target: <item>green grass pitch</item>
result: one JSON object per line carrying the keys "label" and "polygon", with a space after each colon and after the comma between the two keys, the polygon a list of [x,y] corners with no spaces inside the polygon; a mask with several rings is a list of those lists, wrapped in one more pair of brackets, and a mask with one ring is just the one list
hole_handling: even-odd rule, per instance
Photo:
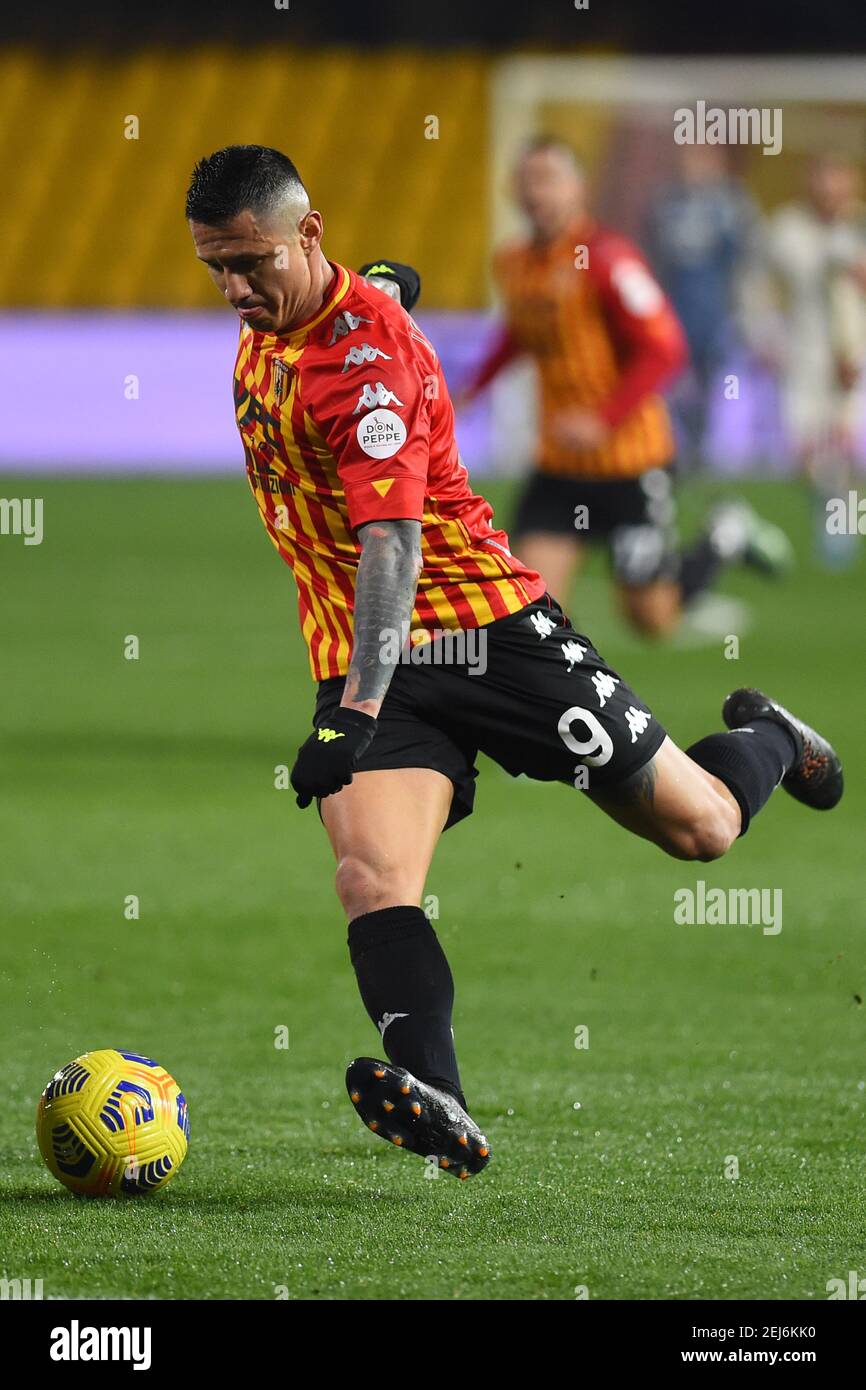
{"label": "green grass pitch", "polygon": [[[758,683],[833,733],[847,763],[849,786],[840,810],[822,818],[780,794],[724,861],[682,865],[624,834],[569,788],[512,781],[491,763],[483,766],[474,818],[444,836],[428,885],[457,981],[456,1036],[468,1097],[496,1152],[485,1176],[461,1185],[372,1138],[353,1115],[342,1085],[345,1062],[379,1046],[355,991],[326,839],[316,817],[274,786],[274,766],[290,761],[309,724],[313,690],[297,628],[293,582],[265,539],[243,480],[48,480],[37,487],[46,502],[43,545],[1,537],[2,949],[0,991],[0,1275],[43,1279],[45,1296],[267,1299],[290,1298],[572,1299],[581,1285],[593,1299],[826,1298],[826,1280],[866,1269],[864,1214],[866,1072],[863,868],[865,568],[837,577],[812,566],[807,500],[791,485],[751,484],[748,494],[790,529],[801,559],[793,579],[774,585],[737,573],[723,585],[752,612],[737,660],[726,660],[722,638],[699,646],[642,646],[616,620],[598,560],[570,596],[571,613],[683,744],[720,726],[720,701],[735,684]],[[40,1163],[33,1131],[35,1101],[53,1071],[78,1052],[118,1045],[153,1055],[178,1077],[190,1101],[191,1151],[180,1176],[155,1198],[104,1202],[72,1199]],[[673,892],[700,879],[711,885],[783,889],[783,929],[674,925]],[[34,492],[33,480],[4,478],[3,496]],[[505,520],[510,494],[503,483],[488,490]],[[124,920],[124,898],[139,895],[140,921]],[[125,636],[139,638],[140,660],[123,659]],[[589,1028],[589,1048],[573,1046],[579,1025]],[[290,1030],[288,1050],[273,1045],[280,1026]]]}

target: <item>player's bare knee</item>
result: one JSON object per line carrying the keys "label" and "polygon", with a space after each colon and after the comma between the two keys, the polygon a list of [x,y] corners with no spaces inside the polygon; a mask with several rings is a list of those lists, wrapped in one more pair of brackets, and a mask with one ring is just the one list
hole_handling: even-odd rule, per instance
{"label": "player's bare knee", "polygon": [[345,854],[339,861],[336,872],[335,884],[338,897],[350,920],[365,913],[378,910],[388,906],[404,905],[407,901],[405,888],[398,872],[362,854]]}
{"label": "player's bare knee", "polygon": [[738,834],[739,826],[729,807],[719,800],[718,804],[701,810],[688,822],[672,828],[668,833],[664,847],[671,856],[681,859],[703,862],[711,862],[722,857],[728,851]]}

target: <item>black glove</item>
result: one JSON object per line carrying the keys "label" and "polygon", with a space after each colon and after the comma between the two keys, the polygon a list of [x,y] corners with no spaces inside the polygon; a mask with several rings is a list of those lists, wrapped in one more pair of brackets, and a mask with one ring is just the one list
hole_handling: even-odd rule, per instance
{"label": "black glove", "polygon": [[367,263],[360,268],[359,273],[366,278],[381,278],[393,281],[399,288],[402,307],[410,313],[420,297],[421,283],[419,274],[413,267],[393,261],[380,260]]}
{"label": "black glove", "polygon": [[357,760],[369,746],[377,726],[375,718],[360,711],[340,706],[325,723],[315,729],[299,749],[291,776],[291,784],[297,795],[297,805],[305,809],[314,798],[330,795],[351,782]]}

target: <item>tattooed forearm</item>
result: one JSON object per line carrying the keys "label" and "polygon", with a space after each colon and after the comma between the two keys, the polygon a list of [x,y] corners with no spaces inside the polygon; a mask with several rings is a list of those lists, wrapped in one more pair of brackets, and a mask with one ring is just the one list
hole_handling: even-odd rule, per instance
{"label": "tattooed forearm", "polygon": [[355,593],[353,651],[342,702],[377,716],[397,662],[393,651],[402,644],[385,640],[383,634],[401,634],[411,618],[421,566],[421,523],[405,519],[369,523],[358,530],[362,551],[358,569]]}

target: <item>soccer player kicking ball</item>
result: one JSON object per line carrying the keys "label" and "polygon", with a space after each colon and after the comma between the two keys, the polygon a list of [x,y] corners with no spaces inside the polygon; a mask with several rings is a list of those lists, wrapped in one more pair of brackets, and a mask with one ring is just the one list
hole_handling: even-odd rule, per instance
{"label": "soccer player kicking ball", "polygon": [[[301,625],[318,689],[311,734],[299,751],[291,778],[301,807],[317,802],[337,860],[336,889],[348,920],[348,946],[363,1000],[390,1060],[358,1059],[347,1070],[350,1099],[372,1131],[465,1179],[489,1162],[489,1144],[467,1111],[452,1036],[453,980],[436,933],[419,905],[440,833],[471,813],[479,749],[512,774],[572,784],[621,825],[679,859],[709,861],[725,853],[780,784],[809,807],[830,809],[843,793],[840,761],[827,741],[760,691],[738,689],[723,705],[728,732],[711,734],[684,752],[585,636],[575,631],[541,577],[511,553],[506,535],[493,527],[491,506],[473,492],[456,448],[452,404],[435,352],[402,305],[368,280],[324,257],[321,224],[292,161],[273,149],[243,145],[220,150],[196,165],[185,205],[197,254],[242,321],[234,378],[235,403],[250,484],[268,534],[296,577]],[[410,270],[380,261],[369,274],[417,294]]]}

